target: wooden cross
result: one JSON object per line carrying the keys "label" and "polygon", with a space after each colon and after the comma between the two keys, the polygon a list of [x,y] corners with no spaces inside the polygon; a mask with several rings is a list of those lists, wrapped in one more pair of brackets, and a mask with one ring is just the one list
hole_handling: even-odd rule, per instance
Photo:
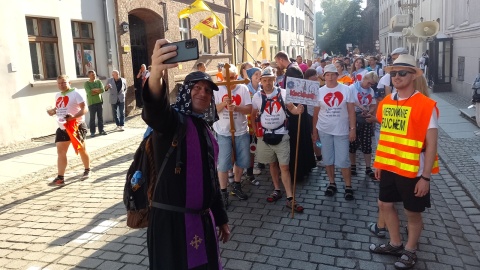
{"label": "wooden cross", "polygon": [[[226,86],[228,95],[228,97],[232,103],[233,102],[231,92],[233,91],[229,88],[238,84],[247,84],[251,81],[247,78],[242,79],[244,80],[230,80],[230,72],[229,70],[230,66],[227,62],[224,66],[226,73],[226,78],[224,78],[225,81],[216,83],[217,86]],[[234,162],[236,161],[235,140],[235,132],[236,132],[234,123],[233,112],[229,110],[230,129],[232,140],[232,161]]]}

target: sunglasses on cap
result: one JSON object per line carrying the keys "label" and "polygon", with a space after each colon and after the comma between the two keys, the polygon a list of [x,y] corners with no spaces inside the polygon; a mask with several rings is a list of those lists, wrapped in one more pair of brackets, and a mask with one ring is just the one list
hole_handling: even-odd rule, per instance
{"label": "sunglasses on cap", "polygon": [[415,74],[415,72],[413,72],[405,70],[402,70],[398,71],[392,71],[389,73],[392,78],[395,77],[396,77],[397,73],[400,77],[404,77],[408,74]]}

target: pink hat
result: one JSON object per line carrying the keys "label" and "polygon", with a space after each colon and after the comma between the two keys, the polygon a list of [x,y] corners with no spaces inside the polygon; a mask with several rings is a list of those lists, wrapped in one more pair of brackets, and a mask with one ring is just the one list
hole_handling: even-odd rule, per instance
{"label": "pink hat", "polygon": [[308,69],[308,65],[304,63],[300,63],[302,64],[299,64],[299,68],[301,69],[304,74],[307,69]]}

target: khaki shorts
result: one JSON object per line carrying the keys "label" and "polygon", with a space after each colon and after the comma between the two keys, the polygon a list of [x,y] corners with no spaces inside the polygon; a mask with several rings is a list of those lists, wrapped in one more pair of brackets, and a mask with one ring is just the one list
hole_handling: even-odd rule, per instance
{"label": "khaki shorts", "polygon": [[288,165],[290,161],[290,138],[288,134],[285,134],[283,137],[281,142],[277,145],[268,145],[263,141],[263,137],[258,139],[256,153],[256,155],[258,162],[266,164],[272,163],[278,161],[280,165]]}

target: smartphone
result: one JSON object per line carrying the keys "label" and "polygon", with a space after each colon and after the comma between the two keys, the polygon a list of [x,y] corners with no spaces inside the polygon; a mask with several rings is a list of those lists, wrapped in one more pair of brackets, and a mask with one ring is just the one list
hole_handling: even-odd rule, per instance
{"label": "smartphone", "polygon": [[197,60],[199,57],[198,40],[196,39],[190,39],[186,40],[183,40],[178,42],[170,43],[164,45],[161,47],[177,45],[177,55],[174,57],[168,59],[163,63],[169,64],[171,63],[184,62],[192,60]]}

